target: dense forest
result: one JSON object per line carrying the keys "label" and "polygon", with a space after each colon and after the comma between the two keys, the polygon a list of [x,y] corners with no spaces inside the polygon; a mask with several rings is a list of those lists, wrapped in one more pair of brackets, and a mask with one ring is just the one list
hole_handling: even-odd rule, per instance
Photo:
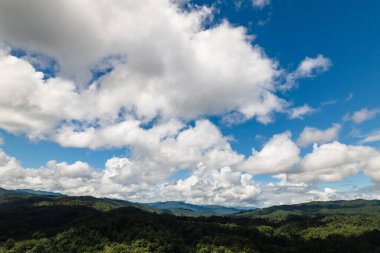
{"label": "dense forest", "polygon": [[17,192],[0,189],[0,252],[54,252],[58,253],[87,252],[121,253],[126,252],[183,252],[212,253],[243,252],[248,253],[259,252],[263,253],[280,252],[380,252],[380,201],[367,201],[363,200],[324,202],[311,202],[305,204],[278,206],[218,216],[201,217],[174,215],[153,206],[112,199],[101,199],[90,197],[71,197],[62,195],[34,194],[27,192]]}

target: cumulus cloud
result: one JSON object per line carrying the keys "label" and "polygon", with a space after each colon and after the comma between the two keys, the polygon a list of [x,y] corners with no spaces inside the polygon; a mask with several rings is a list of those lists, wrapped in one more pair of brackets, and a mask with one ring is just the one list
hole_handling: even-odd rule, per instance
{"label": "cumulus cloud", "polygon": [[[275,94],[279,87],[276,80],[283,72],[275,61],[266,56],[262,49],[254,43],[244,27],[234,27],[226,21],[205,28],[204,23],[214,15],[211,8],[194,6],[186,10],[181,9],[176,2],[167,0],[142,2],[128,1],[121,3],[117,1],[53,1],[40,0],[32,2],[0,2],[0,41],[12,48],[20,48],[34,57],[15,58],[6,50],[1,51],[0,62],[2,73],[0,84],[3,90],[0,127],[14,133],[26,133],[30,138],[57,137],[71,130],[84,136],[98,127],[106,132],[111,127],[119,128],[123,124],[143,124],[158,119],[165,121],[175,118],[182,120],[193,120],[204,116],[236,113],[246,120],[254,118],[263,123],[272,122],[274,112],[283,112],[288,103]],[[315,58],[306,58],[292,75],[294,80],[301,77],[310,76],[317,70],[327,70],[329,60],[320,55]],[[53,59],[59,67],[53,77],[48,74],[44,75],[36,70],[43,59]],[[268,1],[259,1],[261,5]]]}
{"label": "cumulus cloud", "polygon": [[[6,188],[32,188],[56,191],[76,195],[92,195],[144,200],[157,198],[157,192],[164,193],[174,199],[178,197],[201,203],[221,203],[225,201],[251,203],[260,195],[261,187],[252,180],[252,175],[239,171],[240,167],[250,173],[289,173],[300,165],[299,149],[288,132],[276,135],[259,151],[255,151],[246,159],[231,148],[230,141],[206,116],[238,115],[238,122],[253,119],[265,124],[273,121],[275,112],[286,112],[290,104],[275,93],[280,89],[277,82],[286,75],[275,60],[268,57],[244,27],[233,26],[226,20],[218,24],[206,25],[213,15],[213,10],[207,7],[191,6],[183,10],[178,1],[101,1],[79,0],[57,1],[38,0],[32,1],[0,1],[0,44],[4,44],[0,51],[0,128],[14,134],[24,134],[33,140],[46,139],[54,141],[62,146],[94,149],[128,147],[131,151],[131,157],[117,157],[109,159],[101,172],[83,162],[69,163],[52,161],[40,168],[25,168],[14,158],[0,151],[0,182]],[[331,64],[330,60],[321,55],[314,58],[306,58],[295,71],[286,77],[289,83],[327,70]],[[161,183],[181,168],[189,169],[193,175],[187,179]],[[305,105],[291,110],[290,118],[299,118],[314,111],[311,107]],[[12,55],[15,50],[25,51],[24,57]],[[258,6],[265,6],[270,1],[255,1]],[[203,197],[196,196],[203,188],[205,192]],[[170,196],[171,189],[178,195]]]}
{"label": "cumulus cloud", "polygon": [[306,57],[300,64],[297,70],[296,71],[299,75],[303,77],[306,76],[311,76],[314,72],[319,71],[325,71],[329,69],[331,65],[331,60],[330,60],[322,55],[319,55],[315,58]]}
{"label": "cumulus cloud", "polygon": [[305,147],[311,144],[317,143],[320,144],[328,142],[337,139],[339,132],[342,126],[338,124],[334,124],[332,127],[324,130],[316,129],[318,128],[309,127],[305,127],[303,131],[301,133],[296,143],[300,146]]}
{"label": "cumulus cloud", "polygon": [[366,168],[364,171],[365,173],[376,181],[380,182],[380,155],[378,154],[376,155],[374,155],[367,161]]}
{"label": "cumulus cloud", "polygon": [[262,186],[262,193],[258,200],[261,206],[268,206],[284,204],[295,204],[313,201],[340,200],[345,199],[343,200],[366,199],[371,200],[380,198],[380,192],[379,185],[376,184],[371,186],[363,187],[356,190],[348,191],[342,191],[334,189],[327,187],[321,190],[317,190],[309,187],[310,186],[296,187],[287,187],[275,185]]}
{"label": "cumulus cloud", "polygon": [[79,106],[79,94],[75,91],[76,87],[72,82],[63,80],[58,78],[52,78],[46,81],[43,80],[43,73],[37,72],[30,64],[23,60],[6,54],[5,52],[0,52],[0,66],[1,70],[0,85],[2,91],[0,95],[1,104],[0,109],[0,127],[12,133],[26,133],[31,137],[40,136],[47,132],[61,120],[67,118],[80,118],[82,111],[74,109]]}
{"label": "cumulus cloud", "polygon": [[[308,202],[313,201],[325,201],[332,200],[341,199],[339,192],[333,189],[329,188],[325,188],[322,190],[317,190],[307,185],[290,186],[275,184],[270,184],[268,185],[262,186],[262,195],[256,200],[260,207],[266,207],[275,205],[296,204]],[[347,200],[348,196],[345,196]]]}
{"label": "cumulus cloud", "polygon": [[[246,162],[246,172],[240,172],[241,163],[234,161],[221,162],[217,159],[218,164],[198,162],[190,167],[190,176],[180,180],[166,179],[174,172],[169,170],[155,170],[155,166],[144,162],[135,157],[128,158],[116,157],[110,159],[106,162],[103,170],[94,169],[86,163],[80,161],[70,164],[63,162],[50,161],[40,168],[24,168],[19,161],[0,150],[0,183],[3,187],[12,189],[21,188],[29,188],[60,192],[72,195],[92,195],[100,197],[107,197],[127,199],[136,201],[185,200],[192,203],[266,206],[276,204],[298,203],[314,200],[328,200],[332,199],[362,197],[370,198],[376,196],[369,193],[364,194],[360,192],[344,193],[327,188],[322,191],[315,189],[315,182],[334,182],[362,171],[376,181],[380,181],[380,152],[374,148],[363,146],[352,146],[335,142],[319,145],[315,145],[313,151],[300,158],[298,154],[297,146],[291,142],[289,133],[283,133],[272,138],[264,147],[262,151],[254,153]],[[252,174],[271,173],[273,177],[280,180],[276,183],[261,184],[254,182]],[[289,155],[283,155],[285,150],[289,151]],[[206,154],[205,162],[209,160]],[[228,163],[232,166],[222,166]],[[223,154],[218,158],[224,158]]]}
{"label": "cumulus cloud", "polygon": [[[108,143],[107,145],[118,146],[130,145],[131,149],[131,158],[112,158],[106,163],[105,170],[108,181],[123,185],[149,185],[165,179],[174,174],[178,169],[185,168],[191,170],[195,170],[200,162],[209,169],[214,170],[229,166],[235,166],[242,162],[244,156],[233,151],[229,143],[229,138],[222,135],[217,127],[207,120],[198,120],[193,127],[183,125],[177,121],[171,121],[165,124],[159,124],[149,129],[145,130],[141,129],[137,124],[117,127],[107,130],[93,130],[87,131],[84,137],[83,133],[67,132],[59,137],[59,142],[70,146],[77,145],[77,147],[97,147],[97,145]],[[110,131],[110,133],[104,133],[104,131]]]}
{"label": "cumulus cloud", "polygon": [[266,143],[261,151],[257,151],[253,150],[253,154],[249,157],[240,165],[242,169],[252,174],[272,174],[280,180],[279,186],[297,187],[318,182],[336,182],[348,176],[352,176],[362,171],[376,181],[380,179],[378,172],[380,164],[380,152],[376,149],[371,147],[359,145],[347,145],[336,141],[319,145],[314,143],[313,149],[310,153],[306,153],[303,157],[300,157],[300,152],[295,142],[291,141],[290,134],[286,132],[282,134],[276,135]]}
{"label": "cumulus cloud", "polygon": [[294,119],[298,118],[299,119],[303,119],[304,116],[309,115],[317,111],[313,108],[306,104],[305,105],[298,107],[293,108],[288,111],[289,117],[290,119]]}
{"label": "cumulus cloud", "polygon": [[369,120],[373,118],[378,114],[380,113],[380,109],[371,109],[366,108],[356,111],[350,115],[351,114],[346,115],[345,118],[347,120],[352,120],[354,123],[359,124],[363,123],[365,121]]}
{"label": "cumulus cloud", "polygon": [[335,142],[320,145],[320,146],[314,144],[313,151],[305,156],[299,166],[301,168],[295,173],[288,176],[290,180],[301,182],[310,182],[314,181],[331,182],[339,181],[345,177],[357,174],[360,171],[369,172],[375,170],[375,164],[369,168],[369,163],[373,159],[380,156],[380,154],[377,150],[370,147],[347,145],[334,141]]}
{"label": "cumulus cloud", "polygon": [[295,143],[291,140],[291,136],[290,132],[286,132],[281,134],[275,135],[264,145],[261,151],[253,150],[251,156],[247,159],[243,165],[243,168],[247,171],[253,174],[268,173],[272,174],[276,174],[288,171],[292,169],[300,160],[299,155],[299,149]]}
{"label": "cumulus cloud", "polygon": [[318,195],[320,201],[327,201],[331,200],[332,196],[338,191],[333,189],[326,187],[328,188],[324,188],[323,191],[313,190],[309,192]]}
{"label": "cumulus cloud", "polygon": [[72,195],[82,195],[93,194],[96,186],[97,179],[99,178],[100,174],[90,167],[87,163],[79,162],[72,164],[68,164],[64,162],[60,163],[53,161],[48,162],[46,166],[39,168],[27,169],[21,166],[20,162],[13,157],[8,156],[0,149],[0,183],[3,187],[11,189],[30,188],[61,192]]}
{"label": "cumulus cloud", "polygon": [[279,174],[272,177],[281,180],[275,183],[269,183],[261,186],[261,194],[256,200],[260,207],[264,207],[276,205],[292,204],[296,204],[308,202],[313,201],[325,201],[346,199],[350,199],[365,198],[370,199],[374,197],[374,193],[367,194],[363,194],[364,189],[360,189],[356,191],[341,191],[327,187],[323,189],[317,189],[314,184],[306,183],[298,183],[289,181],[288,174]]}
{"label": "cumulus cloud", "polygon": [[286,76],[286,82],[282,87],[282,89],[286,90],[291,88],[295,85],[297,80],[303,78],[311,78],[315,76],[316,74],[328,71],[332,64],[332,61],[324,56],[320,54],[315,58],[307,57],[301,62],[296,70]]}
{"label": "cumulus cloud", "polygon": [[260,185],[253,182],[252,175],[244,174],[240,172],[233,171],[228,166],[217,170],[209,170],[201,164],[197,170],[192,175],[186,179],[176,181],[172,183],[166,183],[161,186],[161,190],[168,196],[172,195],[173,199],[178,199],[178,197],[192,203],[215,204],[224,204],[228,203],[228,205],[254,203],[261,191]]}
{"label": "cumulus cloud", "polygon": [[4,187],[12,189],[23,188],[31,188],[52,191],[56,191],[72,195],[88,195],[114,197],[142,201],[157,199],[167,200],[172,199],[185,199],[193,203],[200,203],[204,204],[217,203],[221,204],[228,203],[233,204],[253,202],[260,192],[260,186],[253,182],[252,175],[245,174],[235,171],[228,167],[217,169],[210,168],[201,163],[197,165],[193,173],[189,178],[172,182],[160,183],[159,177],[149,183],[144,177],[150,172],[127,158],[111,158],[106,162],[104,170],[99,171],[80,161],[70,164],[63,162],[50,161],[44,166],[40,168],[23,168],[19,161],[0,150],[0,184]]}
{"label": "cumulus cloud", "polygon": [[[203,21],[211,15],[211,9],[196,7],[188,11],[184,11],[170,1],[151,1],[143,3],[131,1],[123,3],[116,1],[100,1],[95,4],[90,1],[58,1],[52,2],[40,0],[32,4],[24,2],[20,3],[6,2],[0,4],[0,38],[12,46],[44,53],[56,59],[59,64],[59,78],[47,79],[47,83],[55,82],[57,86],[65,85],[63,99],[72,96],[70,100],[75,106],[78,115],[61,115],[54,117],[39,108],[38,98],[46,94],[36,91],[34,99],[27,106],[38,109],[38,119],[33,122],[35,128],[46,128],[55,123],[58,117],[62,120],[74,120],[115,119],[121,109],[131,113],[139,119],[150,120],[156,117],[194,119],[203,115],[217,115],[232,111],[238,111],[248,119],[255,117],[264,122],[270,121],[272,113],[282,109],[284,102],[273,93],[275,89],[274,80],[279,74],[277,63],[266,56],[258,45],[251,45],[252,39],[243,27],[233,27],[226,21],[207,29],[203,28]],[[14,64],[9,63],[11,56],[3,55],[1,61],[8,72],[29,74],[11,77],[19,79],[19,89],[28,82],[31,89],[35,86],[45,86],[40,73],[30,80],[34,70],[26,61],[20,60]],[[86,84],[91,78],[91,71],[101,69],[104,62],[113,57],[117,59],[103,68],[111,68],[110,72],[94,83]],[[10,74],[3,78],[2,86],[10,86],[9,82]],[[58,98],[54,102],[64,108],[67,102]],[[21,13],[27,8],[29,13]],[[24,17],[15,21],[14,17]],[[34,115],[26,115],[34,120]],[[151,18],[146,20],[147,12]],[[68,16],[72,22],[66,22]],[[18,130],[24,127],[17,125]],[[14,106],[8,106],[15,110]]]}

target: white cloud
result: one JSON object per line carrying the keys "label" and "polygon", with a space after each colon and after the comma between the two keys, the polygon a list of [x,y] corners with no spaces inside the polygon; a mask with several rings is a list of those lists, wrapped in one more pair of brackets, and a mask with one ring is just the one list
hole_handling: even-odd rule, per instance
{"label": "white cloud", "polygon": [[[279,88],[276,81],[285,75],[275,60],[269,58],[243,27],[234,27],[226,21],[205,28],[204,23],[213,16],[213,10],[202,6],[183,11],[172,1],[104,1],[77,0],[59,1],[36,0],[32,2],[0,1],[0,44],[8,45],[0,51],[0,128],[14,134],[25,134],[31,139],[50,139],[65,147],[97,148],[128,147],[131,151],[131,157],[116,157],[108,160],[103,170],[99,171],[80,161],[73,163],[50,161],[41,168],[25,168],[14,158],[0,151],[0,184],[9,188],[32,188],[62,192],[67,194],[115,197],[141,201],[160,198],[184,199],[199,203],[253,203],[260,195],[261,187],[252,181],[252,176],[237,170],[241,168],[251,173],[289,173],[289,183],[300,165],[299,149],[288,132],[276,135],[259,151],[254,151],[248,159],[231,148],[229,137],[223,135],[217,127],[208,120],[201,119],[210,115],[238,115],[241,121],[254,118],[263,123],[272,122],[276,112],[286,112],[289,103],[274,94]],[[288,83],[294,83],[298,78],[311,77],[330,68],[330,60],[320,55],[315,58],[307,58],[287,78]],[[300,118],[315,111],[308,104],[291,110],[289,118]],[[162,183],[179,169],[189,169],[192,174],[188,179]],[[39,72],[35,69],[46,67],[46,59],[58,62],[54,78]],[[27,50],[27,56],[19,58],[10,55],[9,47]],[[93,82],[92,71],[108,72]],[[294,187],[304,187],[298,182],[291,182]],[[270,1],[256,1],[262,7]],[[372,159],[371,168],[376,167],[376,161]],[[366,173],[375,173],[373,168]]]}
{"label": "white cloud", "polygon": [[299,155],[299,149],[295,143],[291,140],[291,136],[290,132],[286,132],[281,134],[275,135],[265,144],[261,151],[253,150],[251,156],[247,159],[243,165],[243,169],[248,172],[254,174],[266,173],[275,174],[288,171],[292,169],[300,160]]}
{"label": "white cloud", "polygon": [[321,73],[327,71],[331,67],[332,63],[330,59],[320,54],[317,57],[313,58],[307,57],[301,62],[296,70],[286,76],[286,82],[282,87],[282,89],[286,90],[291,88],[295,85],[297,80],[303,78],[311,78],[315,76],[316,74]]}
{"label": "white cloud", "polygon": [[[281,72],[276,62],[266,56],[260,47],[252,44],[252,39],[243,27],[233,27],[226,21],[206,29],[202,26],[205,19],[212,17],[212,9],[200,8],[183,11],[170,1],[127,2],[109,1],[58,1],[52,2],[40,0],[33,2],[0,2],[0,40],[5,41],[12,46],[54,58],[60,67],[56,77],[46,78],[31,65],[37,62],[29,57],[17,58],[2,50],[0,56],[0,88],[0,127],[12,133],[23,133],[33,139],[43,138],[53,140],[65,147],[97,148],[128,147],[133,155],[128,158],[112,158],[107,163],[101,180],[112,186],[104,190],[108,194],[125,190],[124,185],[133,185],[133,189],[165,179],[181,168],[196,170],[198,164],[202,163],[212,171],[225,167],[236,168],[243,163],[243,156],[232,150],[228,137],[223,136],[217,127],[208,121],[198,119],[206,115],[227,115],[232,112],[240,115],[245,120],[254,118],[263,123],[272,122],[274,112],[282,112],[288,103],[274,94],[277,88],[275,80]],[[288,133],[273,138],[260,152],[256,152],[246,163],[254,173],[287,171],[297,162],[299,150],[291,141]],[[304,76],[321,67],[318,61],[308,58],[309,65],[303,62],[297,71]],[[112,66],[112,71],[89,85],[91,69],[103,70]],[[301,117],[313,110],[306,105],[291,112],[294,117]],[[82,169],[72,171],[79,181],[85,177],[80,173],[89,172],[84,164],[75,164]],[[269,162],[264,161],[272,154],[285,152]],[[187,120],[195,120],[195,126],[186,125]],[[52,167],[72,166],[65,164],[56,164]],[[271,151],[277,143],[281,144],[276,151]],[[72,22],[66,22],[68,16]],[[78,192],[90,191],[83,189]]]}
{"label": "white cloud", "polygon": [[95,193],[96,183],[100,175],[100,173],[92,169],[88,164],[81,162],[77,162],[73,164],[59,163],[52,161],[48,162],[46,166],[42,168],[25,169],[21,165],[14,157],[10,157],[1,150],[0,151],[0,183],[3,187],[11,189],[20,189],[29,188],[45,190],[62,192],[73,195],[86,195]]}
{"label": "white cloud", "polygon": [[367,135],[358,142],[362,144],[376,142],[380,141],[380,130],[373,132],[372,133]]}
{"label": "white cloud", "polygon": [[366,167],[366,169],[364,170],[365,174],[366,174],[375,180],[375,181],[380,182],[380,154],[372,156],[367,162]]}
{"label": "white cloud", "polygon": [[287,187],[288,186],[270,185],[271,186],[265,185],[267,186],[262,186],[262,193],[258,199],[259,206],[263,207],[268,206],[286,204],[295,204],[313,201],[340,200],[345,199],[343,200],[366,199],[371,200],[380,198],[380,192],[379,185],[375,185],[367,187],[360,188],[356,190],[350,191],[342,191],[326,187],[322,190],[318,190],[314,189],[309,186]]}
{"label": "white cloud", "polygon": [[372,148],[364,146],[352,146],[343,144],[335,141],[335,142],[324,144],[319,146],[314,144],[313,151],[305,156],[300,164],[300,170],[296,173],[289,176],[290,181],[307,182],[315,181],[318,182],[333,182],[338,181],[347,176],[355,175],[362,170],[366,171],[368,163],[372,158],[380,156],[379,152]]}
{"label": "white cloud", "polygon": [[[84,138],[99,128],[103,134],[104,143],[91,144],[93,148],[108,146],[113,138],[111,130],[141,125],[156,119],[161,123],[175,118],[181,120],[195,120],[208,115],[227,115],[233,112],[241,115],[243,121],[254,118],[263,123],[271,123],[275,112],[284,112],[289,103],[274,94],[278,88],[277,81],[283,74],[276,61],[266,56],[262,49],[254,43],[244,27],[234,27],[226,21],[208,28],[204,28],[204,22],[213,16],[213,10],[205,7],[194,7],[185,11],[169,0],[144,2],[128,1],[121,3],[117,1],[54,1],[39,0],[32,2],[0,2],[0,41],[14,48],[20,48],[37,57],[15,58],[3,49],[0,56],[1,74],[0,81],[2,103],[0,109],[0,127],[12,133],[24,133],[31,138],[56,138],[67,145],[71,145],[62,139],[62,135],[72,131]],[[296,71],[295,78],[310,76],[317,70],[327,70],[329,60],[321,55],[315,58],[305,58]],[[38,56],[56,60],[59,67],[54,78],[45,77],[34,69],[31,64],[39,65]],[[104,71],[112,69],[98,80],[88,84],[93,70]],[[300,117],[312,109],[304,107],[294,109],[295,117]],[[80,142],[73,146],[83,146]],[[72,22],[66,22],[68,16]]]}
{"label": "white cloud", "polygon": [[[278,183],[260,184],[254,182],[251,174],[243,173],[237,169],[239,165],[234,166],[212,165],[200,162],[192,167],[191,175],[187,179],[169,180],[165,179],[175,171],[154,170],[154,166],[147,169],[147,163],[142,163],[137,157],[125,158],[112,158],[107,161],[103,170],[97,170],[80,161],[70,164],[63,162],[50,161],[44,166],[40,168],[25,168],[13,157],[9,156],[0,150],[0,186],[11,189],[28,188],[60,192],[72,195],[90,195],[126,199],[136,201],[185,200],[192,203],[205,204],[246,205],[265,206],[277,204],[292,204],[314,200],[323,200],[364,197],[368,198],[380,196],[378,192],[368,193],[356,192],[346,193],[327,188],[322,191],[315,189],[315,182],[334,182],[362,171],[376,181],[380,181],[380,152],[373,148],[362,146],[349,146],[336,142],[315,146],[313,151],[305,156],[302,160],[295,155],[278,157],[274,147],[279,146],[278,151],[297,148],[289,143],[289,134],[285,133],[274,137],[262,148],[268,150],[270,146],[273,152],[261,151],[252,163],[256,162],[258,171],[254,171],[254,167],[249,173],[273,173],[275,178],[281,179]],[[271,159],[276,161],[265,164],[256,161],[269,154]],[[272,165],[272,171],[268,170]],[[262,164],[264,169],[260,170]]]}
{"label": "white cloud", "polygon": [[356,198],[353,196],[358,196],[358,192],[354,192],[349,194],[341,192],[331,188],[325,188],[322,190],[317,190],[313,184],[303,183],[297,183],[288,181],[288,174],[279,174],[272,177],[275,178],[280,179],[280,181],[275,183],[269,183],[261,186],[262,192],[260,196],[256,200],[258,205],[262,207],[277,205],[292,204],[296,204],[308,202],[313,201],[324,201],[342,199],[344,194],[344,199]]}
{"label": "white cloud", "polygon": [[171,121],[165,124],[159,124],[150,129],[146,130],[139,127],[138,122],[132,124],[122,123],[121,125],[114,126],[109,129],[92,129],[77,133],[71,129],[61,134],[57,137],[58,142],[65,146],[90,147],[96,148],[100,146],[105,146],[121,147],[127,145],[131,146],[132,158],[134,163],[140,168],[139,171],[147,181],[148,178],[157,179],[157,177],[165,178],[176,169],[181,168],[195,168],[199,162],[203,162],[208,167],[214,169],[226,166],[231,166],[241,162],[243,156],[233,151],[229,143],[229,139],[221,134],[217,127],[207,120],[200,120],[195,122],[195,127],[185,127],[177,121]]}
{"label": "white cloud", "polygon": [[271,3],[271,0],[252,0],[252,4],[254,7],[262,9],[263,8]]}
{"label": "white cloud", "polygon": [[319,196],[318,200],[321,201],[327,201],[331,200],[331,198],[337,191],[333,189],[329,188],[324,188],[323,191],[313,190],[308,193],[313,193]]}
{"label": "white cloud", "polygon": [[[219,115],[233,111],[241,112],[247,120],[254,117],[263,122],[269,122],[272,118],[272,112],[281,111],[285,102],[272,93],[276,90],[274,80],[280,72],[276,63],[265,55],[260,47],[251,45],[252,39],[243,27],[233,27],[226,21],[207,29],[203,28],[203,21],[212,15],[210,8],[195,8],[189,11],[183,11],[170,1],[152,1],[144,2],[128,1],[121,3],[117,1],[99,1],[95,4],[91,1],[58,1],[52,2],[40,0],[32,4],[28,3],[4,2],[0,4],[0,38],[12,46],[43,53],[56,59],[60,67],[57,77],[44,81],[26,61],[3,55],[0,60],[7,73],[2,79],[1,86],[7,89],[13,85],[8,78],[18,82],[18,93],[19,99],[29,101],[22,105],[4,103],[6,110],[14,112],[13,122],[8,122],[6,128],[11,131],[25,131],[30,127],[35,132],[46,131],[59,121],[92,121],[100,119],[102,123],[116,119],[121,109],[141,120],[148,121],[157,117],[168,119],[172,118],[193,119],[206,115]],[[90,78],[91,69],[110,67],[106,60],[111,57],[125,59],[112,61],[113,71],[88,87],[86,83]],[[50,101],[54,101],[53,107],[48,111],[39,101],[44,97],[48,97]],[[33,90],[34,97],[30,98],[28,90]],[[58,95],[54,99],[50,97],[51,93]],[[27,8],[29,13],[21,13]],[[55,86],[63,86],[57,91]],[[68,16],[72,22],[66,22]]]}
{"label": "white cloud", "polygon": [[320,144],[335,140],[338,138],[339,132],[342,126],[338,124],[334,124],[332,127],[324,130],[322,130],[315,128],[309,127],[305,127],[303,131],[301,133],[297,141],[298,145],[303,147],[316,143]]}
{"label": "white cloud", "polygon": [[305,115],[309,115],[317,111],[313,108],[306,104],[305,105],[298,107],[292,108],[289,112],[288,110],[289,118],[292,119],[297,119],[295,118],[302,119]]}
{"label": "white cloud", "polygon": [[296,71],[300,76],[305,77],[313,75],[316,71],[327,71],[331,66],[331,60],[330,60],[322,55],[319,55],[315,58],[306,57],[300,64],[297,70]]}
{"label": "white cloud", "polygon": [[355,112],[350,116],[349,117],[354,123],[359,124],[363,123],[365,121],[369,120],[373,118],[379,113],[380,113],[380,109],[369,109],[365,108],[361,110]]}
{"label": "white cloud", "polygon": [[377,172],[380,168],[379,158],[380,152],[372,147],[357,145],[348,145],[340,143],[336,141],[320,145],[314,144],[312,152],[305,154],[302,159],[299,155],[299,150],[296,145],[290,138],[290,133],[284,133],[282,134],[273,136],[271,140],[266,143],[260,152],[254,150],[252,156],[246,159],[242,165],[238,164],[238,167],[252,174],[272,174],[276,175],[281,174],[278,179],[281,179],[280,186],[295,187],[303,186],[305,184],[319,182],[335,182],[341,180],[346,177],[355,175],[359,172],[362,171],[375,180],[379,182],[380,178]]}
{"label": "white cloud", "polygon": [[253,180],[252,175],[244,174],[232,171],[231,168],[225,167],[218,170],[210,170],[200,165],[198,169],[191,176],[186,179],[176,181],[172,183],[166,183],[161,186],[161,189],[165,195],[170,196],[174,199],[183,199],[191,203],[233,205],[246,204],[253,203],[260,193],[261,192],[260,185],[254,183]]}
{"label": "white cloud", "polygon": [[235,171],[228,167],[217,169],[208,168],[201,163],[197,165],[192,175],[188,179],[163,183],[159,174],[154,181],[147,182],[144,177],[150,172],[127,158],[112,158],[106,162],[104,170],[98,171],[87,164],[79,161],[72,164],[68,164],[64,162],[49,161],[46,166],[39,168],[23,168],[19,161],[0,150],[0,183],[3,187],[11,189],[24,188],[29,188],[60,192],[72,195],[89,195],[119,198],[142,201],[178,199],[184,199],[193,203],[209,204],[213,203],[228,204],[251,203],[260,193],[260,185],[254,183],[251,175],[245,174]]}
{"label": "white cloud", "polygon": [[52,160],[47,163],[46,167],[49,169],[53,169],[57,171],[58,173],[64,177],[71,178],[76,178],[80,177],[85,178],[91,178],[93,173],[93,171],[91,167],[86,163],[79,161],[76,162],[72,164],[68,164],[65,162],[57,163],[56,161]]}
{"label": "white cloud", "polygon": [[42,135],[52,129],[56,123],[63,119],[80,118],[83,114],[79,109],[79,94],[75,92],[76,86],[71,82],[56,78],[52,78],[45,82],[42,80],[43,74],[35,71],[31,65],[23,60],[15,57],[6,55],[5,53],[0,51],[0,66],[1,70],[0,85],[2,91],[0,95],[1,104],[0,109],[0,127],[10,132],[17,133],[26,133],[31,137]]}

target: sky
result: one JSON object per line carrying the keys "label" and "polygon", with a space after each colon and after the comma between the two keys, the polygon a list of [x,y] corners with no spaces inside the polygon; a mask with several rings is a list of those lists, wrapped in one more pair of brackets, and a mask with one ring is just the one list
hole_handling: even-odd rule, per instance
{"label": "sky", "polygon": [[137,202],[184,201],[191,203],[262,207],[281,204],[291,204],[317,200],[357,199],[380,199],[380,26],[380,2],[373,0],[364,1],[290,0],[149,0],[143,1],[37,0],[33,1],[0,1],[0,187],[11,189],[32,189],[59,192],[70,195],[86,195],[124,199]]}

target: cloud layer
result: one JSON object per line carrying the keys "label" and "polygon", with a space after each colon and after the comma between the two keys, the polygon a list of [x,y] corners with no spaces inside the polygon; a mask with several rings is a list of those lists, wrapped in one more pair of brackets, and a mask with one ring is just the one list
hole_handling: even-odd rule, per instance
{"label": "cloud layer", "polygon": [[[206,29],[202,25],[212,17],[211,9],[195,7],[189,11],[185,11],[169,1],[151,1],[140,3],[130,1],[123,3],[116,1],[100,1],[95,4],[90,1],[60,1],[52,2],[40,0],[32,4],[4,2],[0,4],[0,39],[11,46],[49,55],[59,63],[59,77],[46,80],[22,59],[13,59],[4,52],[0,60],[6,74],[1,85],[6,87],[10,83],[9,78],[18,79],[19,88],[26,86],[34,90],[35,96],[23,109],[23,113],[36,107],[41,118],[33,124],[38,128],[45,128],[59,120],[104,121],[116,120],[121,111],[132,114],[139,120],[149,121],[157,117],[165,119],[171,118],[194,119],[204,115],[217,115],[237,110],[248,119],[255,117],[260,121],[269,121],[273,112],[283,109],[284,102],[273,93],[275,89],[274,79],[278,74],[277,64],[266,56],[260,47],[251,45],[252,38],[248,35],[243,27],[233,27],[226,21]],[[65,107],[69,101],[76,108],[75,112],[69,108],[55,119],[39,101],[44,97],[50,97],[51,93],[63,95],[53,100],[57,107]],[[92,71],[104,71],[113,70],[102,78],[92,83]],[[26,18],[14,20],[15,16],[22,16]],[[22,13],[23,9],[28,9],[28,13]],[[48,88],[39,90],[40,85]],[[14,73],[28,73],[19,76]],[[69,17],[71,22],[63,22]],[[59,85],[61,90],[55,91]]]}
{"label": "cloud layer", "polygon": [[[336,141],[341,126],[337,125],[325,130],[306,127],[296,143],[289,131],[274,135],[260,150],[253,150],[251,155],[245,157],[231,147],[232,136],[224,136],[219,128],[207,117],[215,116],[231,124],[254,120],[266,124],[273,121],[277,113],[286,113],[290,119],[301,118],[317,111],[308,105],[292,108],[291,103],[281,97],[281,93],[295,87],[299,79],[312,77],[331,68],[331,60],[324,56],[306,57],[293,72],[287,73],[276,60],[270,58],[243,26],[235,26],[225,20],[220,23],[213,23],[214,9],[196,5],[183,9],[173,1],[99,1],[81,0],[55,1],[39,0],[33,1],[0,1],[0,128],[12,134],[22,134],[35,141],[43,139],[56,142],[62,146],[93,149],[128,148],[131,156],[109,158],[100,171],[81,161],[71,164],[49,160],[42,168],[24,168],[18,160],[0,150],[0,185],[9,188],[33,188],[77,195],[90,195],[123,198],[139,201],[172,200],[181,199],[196,203],[241,204],[266,205],[276,203],[330,198],[337,195],[333,189],[316,190],[314,184],[318,181],[335,181],[362,171],[375,180],[379,180],[379,153],[376,149],[364,146],[349,146]],[[350,118],[358,124],[374,116],[377,112],[367,110],[354,113]],[[269,174],[280,181],[275,184],[260,184],[253,179],[257,174]],[[170,179],[181,169],[189,170],[190,176],[183,179]],[[303,156],[300,148],[315,144],[310,153]],[[252,1],[255,6],[262,7],[271,1]]]}
{"label": "cloud layer", "polygon": [[316,129],[318,128],[309,127],[305,127],[303,131],[301,133],[297,141],[297,144],[304,147],[315,143],[321,144],[324,143],[337,139],[338,137],[339,132],[341,128],[341,125],[335,123],[332,127],[324,130]]}
{"label": "cloud layer", "polygon": [[[324,200],[342,197],[346,193],[327,188],[321,192],[315,188],[318,182],[336,182],[353,175],[363,172],[376,182],[380,181],[380,151],[367,146],[346,145],[336,141],[314,146],[312,151],[301,156],[300,151],[289,132],[275,135],[258,151],[254,150],[251,156],[245,157],[232,151],[227,141],[209,121],[200,121],[194,127],[186,129],[177,136],[160,145],[158,149],[152,149],[149,155],[137,152],[130,157],[115,157],[108,159],[102,170],[98,170],[81,161],[70,164],[64,162],[50,161],[42,168],[24,168],[18,160],[0,151],[0,185],[9,188],[32,188],[51,191],[57,191],[73,195],[88,195],[103,196],[141,201],[174,200],[180,199],[194,203],[205,204],[252,205],[263,206],[284,203],[293,203],[312,200]],[[278,183],[258,183],[253,179],[255,174],[272,174],[273,179],[278,179]],[[178,168],[188,168],[189,175],[182,179],[171,178]],[[209,146],[204,150],[203,136],[211,136]],[[360,192],[352,192],[348,197],[359,196]],[[367,193],[366,198],[373,196]]]}

